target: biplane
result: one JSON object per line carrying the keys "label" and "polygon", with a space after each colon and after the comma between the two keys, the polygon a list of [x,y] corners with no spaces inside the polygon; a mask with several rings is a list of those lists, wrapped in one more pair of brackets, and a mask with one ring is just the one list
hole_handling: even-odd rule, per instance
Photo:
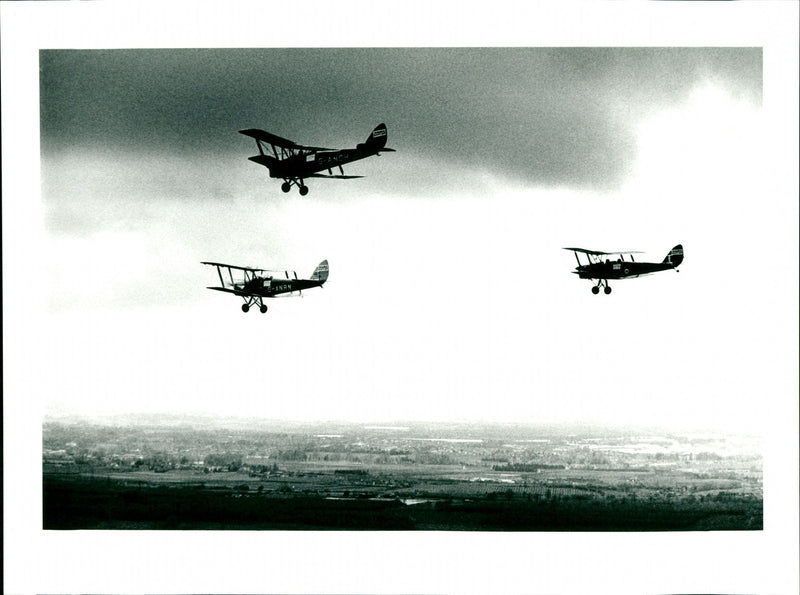
{"label": "biplane", "polygon": [[[609,284],[609,280],[634,278],[666,270],[677,269],[684,259],[683,247],[680,243],[674,247],[660,263],[642,262],[636,262],[633,255],[641,253],[635,251],[613,252],[592,251],[580,248],[569,247],[563,248],[574,252],[578,265],[573,272],[583,279],[588,279],[596,282],[592,288],[592,294],[598,294],[602,286],[605,294],[610,294],[612,290]],[[583,264],[578,256],[579,252],[586,255],[588,263]],[[628,256],[629,260],[624,257]]]}
{"label": "biplane", "polygon": [[[302,290],[322,286],[327,280],[329,273],[328,260],[323,260],[316,268],[309,279],[298,279],[296,272],[287,270],[279,271],[238,266],[212,262],[201,262],[204,264],[216,267],[220,282],[220,286],[213,286],[208,289],[230,293],[242,297],[245,303],[240,307],[244,313],[248,312],[251,306],[257,305],[262,313],[266,313],[268,308],[263,302],[263,298],[271,298],[285,294],[291,295],[297,292],[302,295]],[[222,275],[225,270],[227,275]]]}
{"label": "biplane", "polygon": [[[253,138],[256,142],[259,154],[248,159],[268,168],[270,177],[283,179],[282,192],[289,192],[293,185],[297,186],[301,195],[308,194],[308,188],[305,184],[305,179],[311,178],[353,179],[364,176],[345,175],[341,165],[375,155],[379,155],[382,151],[393,152],[394,149],[386,148],[387,136],[387,126],[382,123],[375,128],[363,143],[359,143],[355,149],[343,149],[337,150],[320,147],[304,146],[259,129],[248,129],[238,131],[243,135]],[[340,174],[333,174],[333,167],[338,167]],[[319,173],[327,170],[327,174]]]}

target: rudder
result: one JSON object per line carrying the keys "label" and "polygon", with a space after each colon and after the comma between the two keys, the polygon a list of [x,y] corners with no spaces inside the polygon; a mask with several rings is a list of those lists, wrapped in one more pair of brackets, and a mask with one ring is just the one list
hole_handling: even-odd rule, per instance
{"label": "rudder", "polygon": [[329,272],[329,266],[327,260],[323,260],[316,268],[310,278],[313,280],[319,281],[320,285],[324,284],[328,278]]}
{"label": "rudder", "polygon": [[678,244],[671,250],[665,258],[663,262],[671,265],[674,267],[678,266],[683,262],[684,256],[683,248],[681,244]]}
{"label": "rudder", "polygon": [[376,151],[383,149],[385,147],[388,137],[386,123],[381,123],[373,129],[373,130],[363,144],[358,145],[358,149],[366,149]]}

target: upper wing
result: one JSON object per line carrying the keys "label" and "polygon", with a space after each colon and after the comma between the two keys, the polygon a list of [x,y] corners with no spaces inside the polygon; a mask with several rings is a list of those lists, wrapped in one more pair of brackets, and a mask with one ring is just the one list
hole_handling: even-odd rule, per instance
{"label": "upper wing", "polygon": [[303,149],[315,151],[328,150],[332,150],[326,148],[300,145],[292,141],[259,129],[246,129],[238,131],[243,135],[251,137],[258,141],[266,142],[279,147],[290,149]]}
{"label": "upper wing", "polygon": [[274,144],[277,146],[288,148],[299,148],[299,145],[290,140],[278,136],[259,129],[245,129],[238,132],[242,134],[258,140]]}
{"label": "upper wing", "polygon": [[284,275],[288,279],[290,273],[294,274],[294,278],[298,278],[296,272],[288,269],[268,269],[248,267],[212,262],[203,261],[201,264],[230,269],[245,271],[251,273],[267,273]]}
{"label": "upper wing", "polygon": [[638,254],[642,252],[636,251],[616,251],[610,252],[596,251],[579,248],[571,247],[564,247],[563,249],[586,254],[595,255],[610,255],[633,254]]}
{"label": "upper wing", "polygon": [[258,272],[271,272],[265,269],[256,268],[231,265],[222,263],[210,262],[203,261],[201,264],[228,268],[230,269],[246,271],[255,273]]}
{"label": "upper wing", "polygon": [[606,252],[589,250],[581,248],[571,247],[564,247],[563,249],[586,254],[597,255],[604,255],[611,254]]}

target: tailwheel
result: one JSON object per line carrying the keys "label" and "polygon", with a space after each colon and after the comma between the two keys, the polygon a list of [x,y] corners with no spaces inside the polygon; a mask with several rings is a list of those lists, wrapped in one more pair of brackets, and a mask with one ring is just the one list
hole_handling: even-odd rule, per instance
{"label": "tailwheel", "polygon": [[309,190],[307,186],[303,185],[302,184],[299,188],[300,195],[304,196],[308,194]]}
{"label": "tailwheel", "polygon": [[241,307],[242,311],[245,313],[247,313],[249,310],[249,305],[247,304],[243,304]]}
{"label": "tailwheel", "polygon": [[593,286],[591,292],[596,295],[599,293],[599,286]]}
{"label": "tailwheel", "polygon": [[285,193],[287,193],[289,192],[291,188],[291,184],[288,182],[284,182],[281,186],[281,190]]}
{"label": "tailwheel", "polygon": [[604,293],[607,295],[611,293],[612,289],[611,290],[610,286],[606,285],[604,289]]}
{"label": "tailwheel", "polygon": [[263,314],[267,312],[268,308],[266,305],[261,305],[260,308],[260,312]]}

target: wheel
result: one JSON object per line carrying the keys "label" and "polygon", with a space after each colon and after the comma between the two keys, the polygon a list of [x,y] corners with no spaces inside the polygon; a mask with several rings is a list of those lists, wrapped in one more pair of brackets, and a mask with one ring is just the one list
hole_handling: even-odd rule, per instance
{"label": "wheel", "polygon": [[593,286],[592,289],[592,293],[596,295],[599,293],[599,286]]}
{"label": "wheel", "polygon": [[612,289],[611,290],[610,286],[606,286],[604,289],[604,293],[607,295],[611,293]]}
{"label": "wheel", "polygon": [[302,196],[303,196],[307,195],[309,191],[308,187],[304,186],[300,186],[299,191]]}
{"label": "wheel", "polygon": [[284,193],[288,193],[289,192],[291,188],[291,184],[288,182],[284,182],[281,187],[281,189]]}
{"label": "wheel", "polygon": [[243,304],[241,307],[242,311],[245,313],[247,313],[249,311],[249,307],[247,304]]}
{"label": "wheel", "polygon": [[268,309],[266,305],[262,305],[261,307],[260,305],[260,312],[263,314],[267,312],[267,308]]}

